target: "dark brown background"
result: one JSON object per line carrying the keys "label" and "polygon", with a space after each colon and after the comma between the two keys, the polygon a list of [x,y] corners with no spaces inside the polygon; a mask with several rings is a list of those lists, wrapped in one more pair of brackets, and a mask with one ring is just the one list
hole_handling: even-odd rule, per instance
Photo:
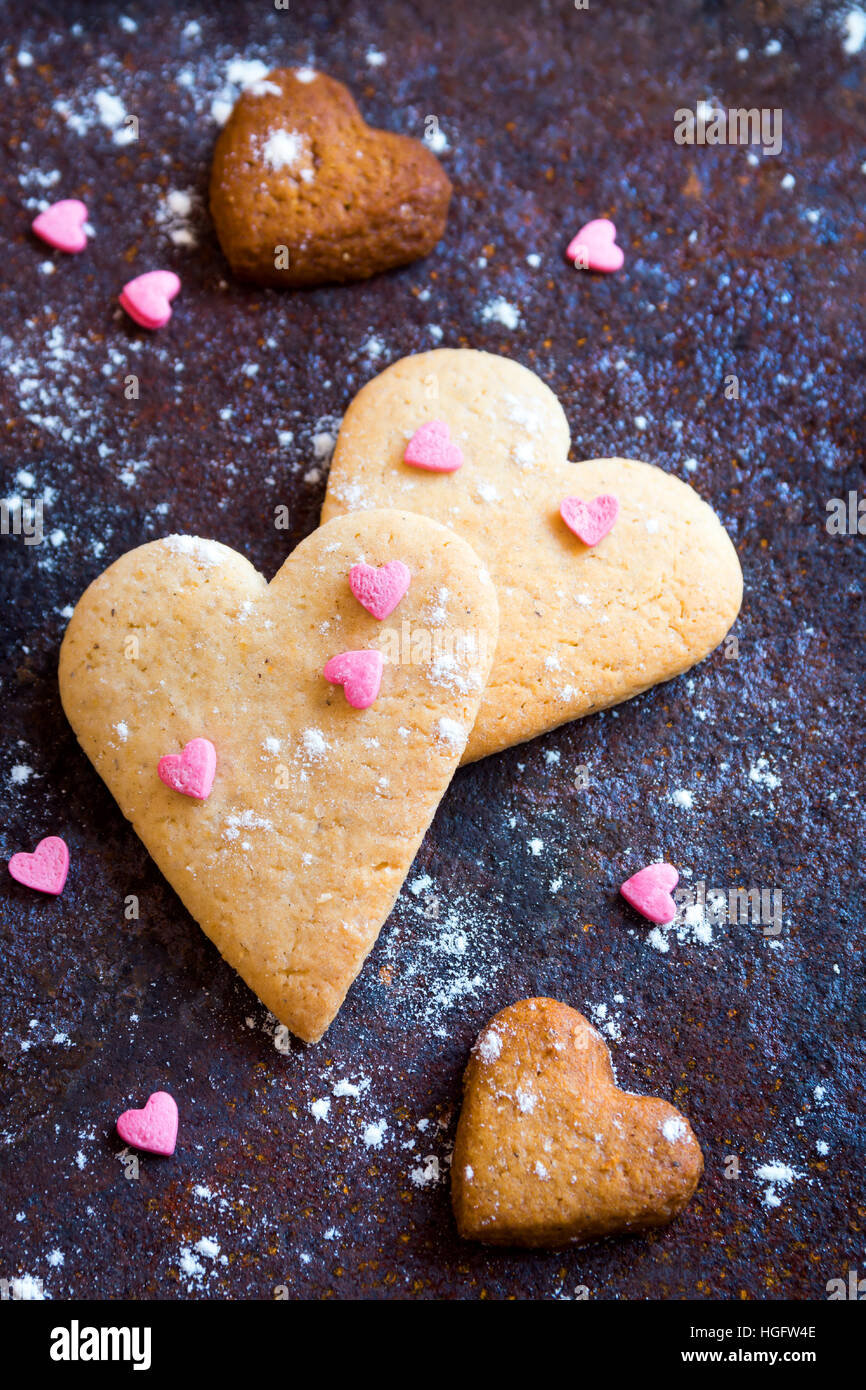
{"label": "dark brown background", "polygon": [[[49,1296],[272,1298],[276,1285],[302,1297],[567,1297],[584,1284],[594,1298],[824,1298],[826,1282],[865,1262],[862,1105],[864,986],[862,971],[863,539],[825,534],[826,501],[863,484],[865,52],[847,57],[833,6],[693,4],[447,3],[269,4],[83,6],[26,2],[4,6],[2,143],[4,497],[23,468],[50,490],[43,546],[2,538],[5,644],[1,757],[3,858],[52,832],[68,838],[73,870],[59,901],[34,895],[2,876],[3,1206],[0,1275],[41,1277]],[[60,711],[55,672],[66,607],[117,554],[168,531],[191,531],[235,545],[270,576],[288,552],[273,507],[291,505],[290,547],[315,527],[324,489],[312,443],[377,368],[437,342],[506,352],[536,370],[561,396],[573,429],[573,456],[638,455],[690,479],[731,529],[747,579],[737,661],[716,654],[690,677],[457,774],[411,874],[433,883],[403,894],[347,1004],[320,1047],[279,1054],[268,1017],[181,908],[76,745]],[[494,1252],[458,1243],[451,1221],[446,1170],[466,1053],[482,1023],[503,1004],[538,991],[618,1020],[612,1051],[622,1085],[673,1099],[690,1115],[706,1154],[706,1177],[684,1218],[661,1234],[562,1254]],[[456,188],[446,239],[427,261],[364,285],[282,295],[231,284],[203,211],[195,249],[173,245],[154,214],[167,189],[205,189],[216,128],[209,111],[233,57],[315,64],[349,83],[371,122],[417,136],[435,113],[451,145],[442,158]],[[657,952],[615,891],[625,874],[661,854],[713,887],[756,886],[783,892],[785,928],[776,948],[746,924]],[[784,109],[784,152],[749,164],[745,149],[676,147],[672,112],[714,95],[725,105]],[[160,1086],[177,1096],[182,1130],[173,1159],[143,1158],[138,1180],[125,1180],[113,1120]],[[168,329],[139,333],[114,306],[124,278],[157,265],[176,268],[184,284]],[[27,231],[40,197],[85,197],[97,233],[83,257],[55,256]],[[599,214],[616,219],[627,265],[615,278],[575,274],[561,253],[580,223]],[[99,87],[140,118],[140,141],[122,146],[93,117]],[[768,1209],[756,1168],[777,1161],[802,1174]],[[370,1084],[316,1122],[308,1106],[343,1078]],[[514,331],[482,315],[498,296],[520,310]],[[388,1122],[380,1149],[363,1142],[368,1125]],[[123,398],[127,373],[141,376],[141,400]],[[739,375],[740,400],[723,398],[727,373]],[[127,895],[140,897],[140,920],[123,919]],[[676,788],[694,791],[691,811],[671,802]],[[726,1156],[739,1157],[739,1179],[724,1178]],[[219,1244],[219,1257],[194,1250],[202,1237]],[[61,173],[44,189],[32,171]]]}

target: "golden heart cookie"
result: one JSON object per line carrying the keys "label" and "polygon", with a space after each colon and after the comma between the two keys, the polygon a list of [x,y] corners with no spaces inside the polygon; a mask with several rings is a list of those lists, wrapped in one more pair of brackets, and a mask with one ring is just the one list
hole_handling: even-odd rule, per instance
{"label": "golden heart cookie", "polygon": [[[460,533],[486,562],[496,584],[500,606],[500,638],[493,670],[463,761],[471,761],[632,696],[693,666],[720,642],[737,616],[742,595],[742,575],[735,550],[714,513],[687,484],[644,462],[616,459],[568,463],[569,433],[565,415],[555,396],[532,372],[505,358],[477,351],[442,349],[399,360],[365,386],[348,408],[336,446],[321,519],[368,507],[395,505],[433,517]],[[589,502],[613,495],[619,506],[613,526],[592,546],[584,544],[559,512],[566,497]],[[598,533],[611,518],[590,518]],[[403,461],[409,443],[417,465]]]}
{"label": "golden heart cookie", "polygon": [[605,1041],[579,1012],[551,999],[537,998],[519,1002],[496,1015],[478,1038],[465,1073],[463,1102],[452,1161],[452,1199],[460,1236],[488,1243],[554,1247],[667,1224],[688,1204],[702,1173],[702,1152],[687,1120],[674,1107],[658,1099],[635,1095],[617,1088]]}
{"label": "golden heart cookie", "polygon": [[[489,577],[467,543],[425,518],[389,510],[339,519],[300,544],[269,585],[240,554],[218,543],[180,536],[149,543],[121,557],[86,590],[68,626],[59,659],[62,703],[79,741],[169,882],[208,936],[277,1018],[305,1041],[316,1041],[332,1020],[385,920],[456,765],[476,714],[496,640],[496,599]],[[354,596],[348,574],[355,564],[378,568],[397,560],[409,568],[410,584],[388,619],[378,622]],[[349,670],[345,689],[322,674],[333,657],[377,654],[378,694]]]}
{"label": "golden heart cookie", "polygon": [[264,286],[300,286],[360,279],[429,254],[444,232],[452,185],[434,155],[418,140],[367,126],[346,86],[308,68],[275,70],[242,93],[218,139],[214,154],[210,190],[211,211],[222,248],[236,275]]}

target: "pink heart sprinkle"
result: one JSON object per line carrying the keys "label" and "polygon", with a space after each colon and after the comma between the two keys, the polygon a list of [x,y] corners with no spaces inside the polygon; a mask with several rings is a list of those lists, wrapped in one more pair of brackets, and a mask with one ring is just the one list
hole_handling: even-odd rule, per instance
{"label": "pink heart sprinkle", "polygon": [[65,884],[69,867],[69,851],[63,839],[56,836],[49,836],[40,841],[33,853],[18,852],[9,859],[8,868],[13,878],[23,885],[49,894],[60,895]]}
{"label": "pink heart sprinkle", "polygon": [[616,227],[608,218],[592,219],[577,233],[568,246],[565,254],[568,259],[583,268],[608,273],[618,271],[624,263],[624,254],[621,248],[615,243]]}
{"label": "pink heart sprinkle", "polygon": [[670,864],[662,862],[647,866],[636,873],[621,885],[620,892],[631,905],[646,918],[658,924],[668,924],[676,918],[677,908],[671,893],[678,883],[678,871]]}
{"label": "pink heart sprinkle", "polygon": [[615,495],[603,494],[587,502],[573,496],[566,497],[560,505],[560,515],[572,532],[587,546],[595,546],[612,528],[618,516],[619,504]]}
{"label": "pink heart sprinkle", "polygon": [[162,1090],[150,1095],[144,1108],[127,1110],[118,1119],[116,1125],[118,1133],[123,1141],[145,1151],[168,1156],[175,1151],[178,1127],[178,1108],[172,1096]]}
{"label": "pink heart sprinkle", "polygon": [[369,649],[345,652],[329,660],[324,668],[323,675],[329,682],[342,685],[347,702],[355,709],[365,709],[373,704],[379,693],[383,667],[383,654],[376,650]]}
{"label": "pink heart sprinkle", "polygon": [[119,302],[128,314],[141,326],[151,329],[162,327],[170,320],[172,313],[169,302],[176,296],[182,285],[177,275],[169,271],[156,270],[142,274],[127,283],[119,296]]}
{"label": "pink heart sprinkle", "polygon": [[465,460],[459,447],[450,440],[449,425],[444,421],[437,419],[424,424],[417,429],[408,443],[404,453],[404,461],[409,465],[434,472],[453,472],[460,468]]}
{"label": "pink heart sprinkle", "polygon": [[407,592],[411,581],[411,573],[407,566],[397,559],[377,568],[362,562],[351,567],[349,574],[350,587],[355,597],[376,620],[383,620],[395,609]]}
{"label": "pink heart sprinkle", "polygon": [[32,231],[42,240],[56,249],[69,253],[78,253],[86,248],[87,238],[84,226],[88,217],[87,207],[82,201],[75,199],[63,199],[53,204],[37,216],[32,223]]}
{"label": "pink heart sprinkle", "polygon": [[211,791],[215,774],[217,759],[215,747],[208,739],[198,737],[188,741],[180,754],[169,754],[160,758],[157,767],[158,776],[168,787],[187,796],[202,800],[206,800]]}

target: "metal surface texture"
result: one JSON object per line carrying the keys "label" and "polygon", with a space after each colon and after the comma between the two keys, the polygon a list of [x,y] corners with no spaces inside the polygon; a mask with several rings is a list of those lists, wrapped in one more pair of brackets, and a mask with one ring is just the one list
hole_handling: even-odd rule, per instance
{"label": "metal surface texture", "polygon": [[[864,456],[866,49],[856,54],[840,8],[815,4],[515,5],[434,0],[383,4],[67,5],[3,4],[2,496],[44,500],[43,543],[4,534],[0,857],[62,833],[73,865],[60,899],[33,894],[0,874],[1,1277],[41,1281],[46,1298],[373,1298],[814,1299],[866,1258],[863,1123],[863,537],[827,534],[827,502],[862,487]],[[735,645],[664,688],[457,773],[398,902],[343,1010],[320,1046],[282,1049],[271,1020],[183,910],[77,746],[60,708],[55,665],[69,607],[110,561],[134,545],[173,531],[211,536],[240,550],[269,577],[317,522],[336,425],[356,390],[388,361],[441,344],[505,352],[539,373],[561,398],[573,432],[572,457],[639,456],[687,478],[717,510],[737,544],[747,589]],[[621,1086],[670,1099],[688,1114],[705,1152],[706,1172],[692,1206],[666,1231],[564,1252],[490,1251],[458,1241],[449,1210],[448,1164],[467,1053],[482,1024],[506,1003],[547,993],[584,1011],[607,1035]],[[360,285],[281,294],[231,282],[203,203],[217,121],[251,72],[236,63],[313,64],[348,83],[369,122],[420,137],[435,116],[455,191],[445,239],[427,260]],[[654,937],[616,894],[623,877],[660,856],[679,866],[684,883],[779,894],[779,923],[712,925],[697,905],[685,925]],[[783,149],[675,144],[674,112],[702,100],[784,112]],[[171,1090],[181,1108],[175,1157],[124,1160],[113,1122],[155,1089]],[[183,279],[170,326],[154,335],[134,328],[115,304],[125,279],[159,265]],[[55,255],[28,232],[41,200],[85,199],[95,234],[81,257]],[[575,273],[562,251],[581,223],[603,214],[615,219],[627,263],[615,277]],[[276,506],[289,506],[291,531],[274,527]]]}

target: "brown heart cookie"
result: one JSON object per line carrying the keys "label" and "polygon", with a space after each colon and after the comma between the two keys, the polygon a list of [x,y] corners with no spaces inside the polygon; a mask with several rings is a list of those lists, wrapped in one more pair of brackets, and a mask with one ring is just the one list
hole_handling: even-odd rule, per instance
{"label": "brown heart cookie", "polygon": [[307,68],[277,70],[242,93],[216,143],[210,187],[210,205],[220,244],[236,276],[265,286],[292,287],[362,279],[427,255],[443,235],[451,191],[450,181],[434,155],[418,140],[368,127],[344,84]]}
{"label": "brown heart cookie", "polygon": [[[496,598],[488,576],[466,542],[426,518],[390,511],[343,519],[315,531],[295,549],[269,585],[242,555],[215,542],[182,535],[151,542],[122,556],[90,586],[75,608],[59,654],[62,704],[82,746],[156,862],[202,928],[280,1022],[308,1043],[318,1039],[333,1019],[388,914],[460,758],[489,670],[497,632]],[[397,560],[409,575],[400,600],[381,621],[355,596],[353,566],[376,572]],[[324,673],[334,659],[362,671],[379,652],[379,686],[360,700],[348,675],[337,683]],[[214,750],[205,786],[187,760],[206,743]]]}
{"label": "brown heart cookie", "polygon": [[452,1165],[452,1200],[460,1235],[487,1243],[553,1247],[664,1225],[685,1208],[703,1172],[702,1152],[687,1120],[669,1103],[618,1089],[605,1041],[579,1012],[550,998],[534,998],[507,1007],[488,1024],[475,1044],[464,1078],[464,1101],[459,1121]]}
{"label": "brown heart cookie", "polygon": [[[612,458],[569,462],[569,427],[559,400],[535,374],[508,358],[469,349],[440,349],[396,361],[363,388],[346,411],[332,462],[322,519],[370,507],[397,506],[437,519],[464,537],[487,565],[497,589],[500,606],[500,636],[494,666],[463,761],[477,759],[629,698],[694,666],[720,643],[736,618],[742,595],[742,577],[736,550],[709,506],[686,483],[645,462]],[[587,503],[613,494],[620,508],[614,526],[598,544],[586,545],[559,511],[564,499]],[[450,436],[450,470],[412,465],[406,449],[426,427]]]}

